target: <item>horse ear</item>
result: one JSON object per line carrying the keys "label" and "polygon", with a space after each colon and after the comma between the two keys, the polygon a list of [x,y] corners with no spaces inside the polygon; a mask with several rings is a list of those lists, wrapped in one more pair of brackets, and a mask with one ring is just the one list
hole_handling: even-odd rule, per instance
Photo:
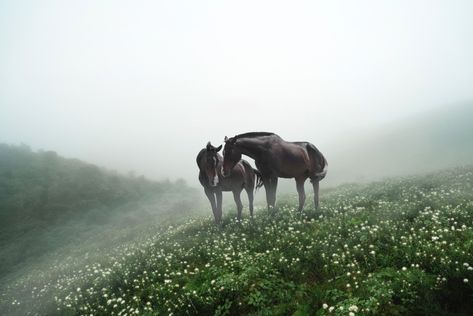
{"label": "horse ear", "polygon": [[221,145],[216,148],[216,152],[218,152],[222,149],[222,145]]}
{"label": "horse ear", "polygon": [[210,141],[209,141],[206,146],[207,151],[208,150],[212,150],[211,149],[212,146]]}
{"label": "horse ear", "polygon": [[228,137],[226,135],[224,138],[224,142],[227,142],[228,141]]}

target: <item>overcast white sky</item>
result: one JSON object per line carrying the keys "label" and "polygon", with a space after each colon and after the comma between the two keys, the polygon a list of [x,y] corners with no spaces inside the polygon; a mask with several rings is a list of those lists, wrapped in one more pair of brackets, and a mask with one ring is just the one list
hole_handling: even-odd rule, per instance
{"label": "overcast white sky", "polygon": [[250,131],[274,131],[289,140],[309,140],[322,149],[337,141],[343,134],[373,127],[454,102],[473,99],[473,1],[467,1],[175,1],[44,1],[0,0],[0,142],[29,144],[34,149],[42,148],[125,172],[131,169],[152,179],[182,177],[197,186],[195,156],[209,139],[217,145],[225,136]]}

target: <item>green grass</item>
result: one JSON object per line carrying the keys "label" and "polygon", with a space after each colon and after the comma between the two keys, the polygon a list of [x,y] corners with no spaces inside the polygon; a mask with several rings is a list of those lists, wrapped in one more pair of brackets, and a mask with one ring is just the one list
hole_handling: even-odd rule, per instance
{"label": "green grass", "polygon": [[5,314],[24,314],[25,310],[42,314],[83,315],[243,315],[470,315],[473,307],[473,168],[461,168],[423,176],[387,180],[367,185],[345,185],[321,195],[321,216],[313,212],[310,203],[302,214],[297,212],[296,195],[280,202],[277,209],[271,213],[261,208],[257,209],[255,218],[238,222],[228,214],[221,227],[214,226],[210,216],[191,218],[179,225],[171,226],[156,232],[150,229],[131,241],[106,249],[95,255],[62,257],[48,268],[29,273],[3,289],[0,296],[0,313]]}

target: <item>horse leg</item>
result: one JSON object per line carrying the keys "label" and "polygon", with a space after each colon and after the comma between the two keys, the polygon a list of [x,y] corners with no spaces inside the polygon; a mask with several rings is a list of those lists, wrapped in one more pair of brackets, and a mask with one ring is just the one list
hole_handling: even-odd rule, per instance
{"label": "horse leg", "polygon": [[271,183],[270,178],[267,178],[263,179],[263,181],[264,186],[266,195],[267,205],[268,211],[270,210],[272,205],[271,204]]}
{"label": "horse leg", "polygon": [[204,191],[211,205],[212,210],[214,217],[215,222],[218,223],[217,209],[215,197],[214,193],[209,189],[208,188],[204,188]]}
{"label": "horse leg", "polygon": [[217,220],[218,218],[217,222],[220,223],[222,218],[222,191],[218,190],[215,194],[216,196],[217,206],[216,205]]}
{"label": "horse leg", "polygon": [[242,191],[235,190],[237,191],[233,191],[234,200],[237,206],[237,212],[238,210],[237,216],[238,220],[241,220],[241,215],[243,206],[241,200],[240,196],[241,192]]}
{"label": "horse leg", "polygon": [[271,177],[270,187],[271,191],[270,198],[270,204],[272,207],[273,208],[275,207],[276,197],[276,193],[278,181],[278,177],[273,177],[272,179]]}
{"label": "horse leg", "polygon": [[246,191],[248,196],[249,204],[249,209],[251,218],[253,218],[253,209],[254,193],[252,188],[247,188]]}
{"label": "horse leg", "polygon": [[298,211],[301,212],[305,203],[306,196],[304,188],[304,185],[306,178],[296,178],[296,185],[299,197],[299,206]]}
{"label": "horse leg", "polygon": [[319,206],[319,180],[315,179],[311,181],[313,186],[314,196],[314,208],[317,210]]}

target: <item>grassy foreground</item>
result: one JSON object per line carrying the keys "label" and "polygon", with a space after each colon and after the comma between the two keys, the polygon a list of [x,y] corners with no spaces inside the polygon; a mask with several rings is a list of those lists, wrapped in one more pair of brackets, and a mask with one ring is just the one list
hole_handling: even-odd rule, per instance
{"label": "grassy foreground", "polygon": [[473,168],[461,168],[424,176],[396,179],[365,185],[346,185],[323,194],[321,198],[321,217],[313,213],[309,204],[303,215],[296,211],[296,195],[281,203],[273,215],[262,209],[257,209],[255,219],[238,222],[228,215],[221,227],[216,227],[209,217],[188,219],[185,223],[154,232],[143,232],[142,237],[86,257],[69,256],[40,271],[34,271],[2,289],[0,296],[0,311],[2,315],[30,313],[72,315],[244,315],[470,315],[473,310]]}

